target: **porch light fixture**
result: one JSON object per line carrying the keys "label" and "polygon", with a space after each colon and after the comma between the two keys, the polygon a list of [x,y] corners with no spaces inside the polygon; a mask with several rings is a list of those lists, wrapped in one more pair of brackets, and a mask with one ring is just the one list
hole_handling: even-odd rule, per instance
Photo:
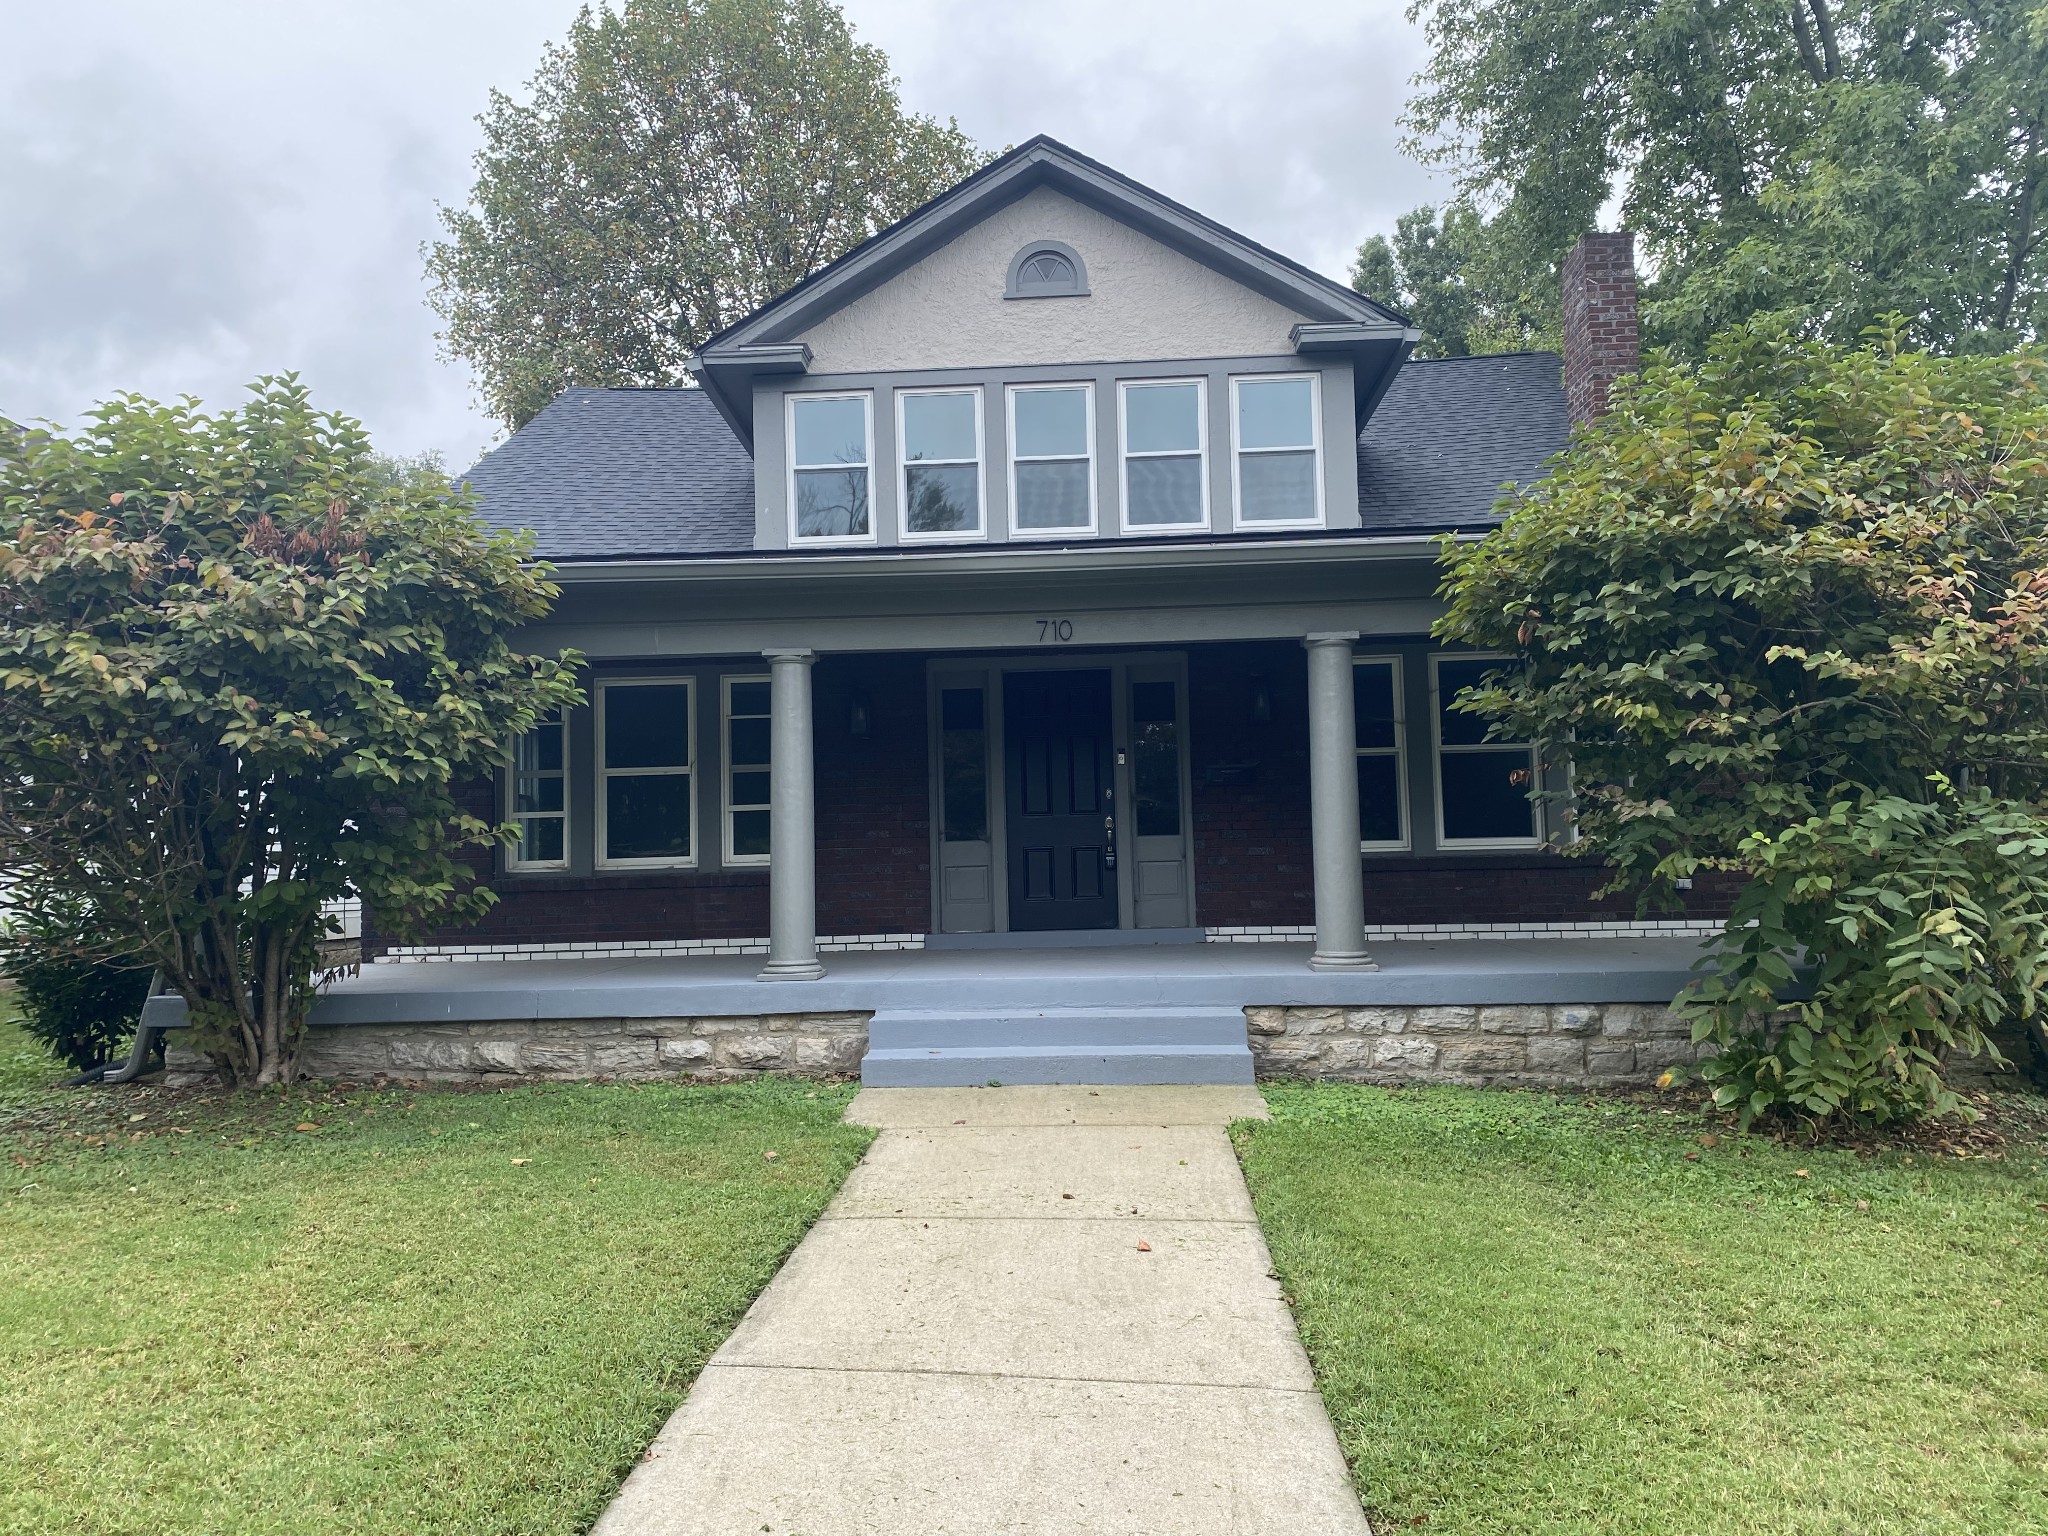
{"label": "porch light fixture", "polygon": [[869,697],[864,693],[855,693],[851,698],[849,710],[849,733],[855,737],[868,737],[870,730],[870,719],[871,711]]}
{"label": "porch light fixture", "polygon": [[1270,679],[1263,673],[1252,673],[1249,679],[1250,689],[1250,717],[1252,721],[1262,723],[1271,721],[1272,715],[1272,705]]}

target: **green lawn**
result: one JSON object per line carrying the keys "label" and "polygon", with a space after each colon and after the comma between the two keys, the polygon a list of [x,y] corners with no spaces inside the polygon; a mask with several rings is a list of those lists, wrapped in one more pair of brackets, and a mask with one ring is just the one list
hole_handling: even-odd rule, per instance
{"label": "green lawn", "polygon": [[2039,1141],[2015,1137],[2000,1159],[1893,1150],[1870,1156],[1726,1136],[1703,1148],[1701,1120],[1637,1104],[1563,1104],[1530,1094],[1292,1086],[1268,1088],[1274,1121],[1237,1128],[1240,1151],[1265,1230],[1362,1496],[1384,1530],[1413,1526],[1435,1533],[1657,1533],[1661,1536],[2043,1532],[2048,1526],[2048,1170]]}
{"label": "green lawn", "polygon": [[567,1086],[488,1093],[373,1091],[266,1096],[40,1088],[59,1072],[9,1023],[0,1026],[0,1343],[0,1531],[28,1533],[565,1533],[586,1529],[698,1370],[856,1162],[871,1133],[836,1123],[850,1091],[772,1081],[740,1087]]}

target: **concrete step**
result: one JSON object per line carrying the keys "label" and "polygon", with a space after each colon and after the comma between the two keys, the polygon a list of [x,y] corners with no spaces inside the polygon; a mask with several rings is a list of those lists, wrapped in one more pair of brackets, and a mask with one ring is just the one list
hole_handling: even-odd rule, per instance
{"label": "concrete step", "polygon": [[862,1082],[875,1086],[971,1086],[989,1083],[1246,1084],[1253,1080],[1243,1009],[1224,1007],[1052,1008],[1036,1009],[884,1009],[872,1016]]}
{"label": "concrete step", "polygon": [[1169,1084],[1236,1085],[1253,1083],[1253,1063],[1247,1046],[1241,1042],[1234,1049],[1211,1045],[1160,1045],[1096,1047],[1069,1045],[968,1048],[870,1048],[862,1063],[862,1084],[873,1087],[957,1087],[993,1084],[1089,1084],[1112,1085]]}

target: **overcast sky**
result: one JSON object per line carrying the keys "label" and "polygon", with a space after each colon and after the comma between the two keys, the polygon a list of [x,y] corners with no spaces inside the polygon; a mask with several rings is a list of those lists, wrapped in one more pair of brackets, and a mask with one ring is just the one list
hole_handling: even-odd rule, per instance
{"label": "overcast sky", "polygon": [[[9,7],[0,65],[0,416],[75,422],[88,404],[123,388],[226,405],[259,373],[298,369],[324,404],[360,416],[390,452],[437,451],[459,470],[495,437],[464,369],[438,359],[417,248],[437,233],[435,205],[463,200],[479,135],[474,121],[492,87],[517,93],[577,9],[572,0],[66,0]],[[958,122],[990,150],[1045,131],[1267,244],[1340,278],[1358,241],[1441,189],[1396,149],[1398,113],[1422,49],[1397,0],[1299,0],[1248,8],[1238,0],[1037,0],[1021,7],[980,0],[846,0],[857,34],[891,55],[909,107]]]}

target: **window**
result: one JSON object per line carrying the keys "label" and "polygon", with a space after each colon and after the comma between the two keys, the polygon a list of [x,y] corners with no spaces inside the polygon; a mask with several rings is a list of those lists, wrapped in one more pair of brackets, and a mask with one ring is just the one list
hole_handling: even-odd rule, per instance
{"label": "window", "polygon": [[1501,668],[1505,657],[1457,655],[1433,657],[1432,705],[1435,719],[1439,843],[1448,847],[1534,847],[1539,841],[1535,803],[1528,798],[1534,786],[1536,759],[1533,745],[1486,740],[1487,719],[1450,708],[1461,693],[1479,684],[1488,672]]}
{"label": "window", "polygon": [[869,395],[798,395],[789,396],[788,431],[791,457],[790,508],[792,539],[797,541],[838,542],[868,541],[874,537],[870,501],[872,441]]}
{"label": "window", "polygon": [[901,499],[906,540],[975,537],[983,532],[981,396],[979,389],[901,391],[897,392]]}
{"label": "window", "polygon": [[1354,662],[1353,679],[1356,761],[1361,848],[1368,851],[1405,851],[1410,845],[1407,827],[1404,761],[1404,717],[1400,661],[1393,657],[1360,657]]}
{"label": "window", "polygon": [[517,821],[520,839],[507,855],[509,869],[561,869],[567,866],[567,823],[566,713],[558,710],[515,739],[507,782],[509,818]]}
{"label": "window", "polygon": [[1131,736],[1132,786],[1136,836],[1180,837],[1182,828],[1179,736],[1175,683],[1169,680],[1135,681],[1130,685],[1132,725]]}
{"label": "window", "polygon": [[1323,520],[1319,444],[1319,378],[1312,372],[1273,377],[1232,379],[1237,519],[1239,524],[1319,526]]}
{"label": "window", "polygon": [[1205,527],[1208,521],[1206,456],[1205,385],[1202,380],[1121,383],[1120,394],[1123,455],[1123,519],[1126,530],[1162,527]]}
{"label": "window", "polygon": [[596,689],[598,867],[682,867],[694,864],[694,739],[691,684],[686,678],[600,681]]}
{"label": "window", "polygon": [[1085,296],[1088,292],[1084,265],[1077,251],[1059,241],[1046,240],[1026,246],[1019,251],[1010,264],[1005,297],[1012,299]]}
{"label": "window", "polygon": [[941,689],[940,698],[942,802],[942,839],[947,842],[985,843],[989,836],[987,746],[985,692],[980,686]]}
{"label": "window", "polygon": [[1095,531],[1096,523],[1093,452],[1094,422],[1092,385],[1012,386],[1008,392],[1011,455],[1010,482],[1013,531],[1022,537],[1062,531]]}
{"label": "window", "polygon": [[723,705],[725,801],[724,861],[739,865],[768,863],[770,851],[771,750],[771,681],[765,677],[728,677],[722,681]]}

